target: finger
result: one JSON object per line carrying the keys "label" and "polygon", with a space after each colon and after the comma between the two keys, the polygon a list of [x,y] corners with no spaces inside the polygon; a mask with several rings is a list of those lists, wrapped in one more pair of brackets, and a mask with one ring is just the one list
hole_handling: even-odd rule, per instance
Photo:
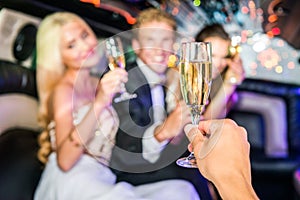
{"label": "finger", "polygon": [[128,74],[125,70],[120,68],[116,68],[116,69],[107,73],[108,74],[113,74],[113,76],[121,78],[124,77],[128,76]]}
{"label": "finger", "polygon": [[187,106],[184,101],[180,100],[177,104],[177,107],[180,107],[185,108]]}
{"label": "finger", "polygon": [[197,125],[188,124],[184,127],[184,131],[190,142],[192,142],[198,131],[197,132],[198,128],[197,130]]}
{"label": "finger", "polygon": [[240,56],[240,55],[241,54],[237,53],[233,56],[232,60],[235,61],[237,61],[241,59]]}
{"label": "finger", "polygon": [[128,77],[127,76],[123,76],[122,78],[122,82],[125,83],[128,81]]}
{"label": "finger", "polygon": [[242,61],[240,58],[236,58],[232,59],[227,59],[227,63],[230,68],[242,69],[243,68]]}
{"label": "finger", "polygon": [[199,129],[201,133],[209,133],[210,131],[211,123],[215,120],[203,120],[205,121],[200,121],[199,126],[198,124],[198,129]]}
{"label": "finger", "polygon": [[247,141],[248,140],[247,133],[246,129],[243,127],[239,126],[237,127],[241,130],[238,132],[242,132],[240,133],[242,134],[244,139]]}
{"label": "finger", "polygon": [[189,152],[193,152],[193,147],[191,143],[188,145],[188,148]]}
{"label": "finger", "polygon": [[116,73],[128,74],[126,73],[128,72],[124,69],[120,68],[117,68],[113,71]]}
{"label": "finger", "polygon": [[231,124],[232,126],[236,126],[237,128],[238,125],[234,120],[227,118],[225,119],[223,120],[225,120],[227,124]]}
{"label": "finger", "polygon": [[124,70],[122,68],[119,74],[119,79],[124,83],[126,83],[128,80],[128,73]]}
{"label": "finger", "polygon": [[121,82],[119,86],[120,87],[120,91],[118,92],[125,92],[126,90],[125,83]]}
{"label": "finger", "polygon": [[230,75],[238,75],[243,73],[243,68],[238,64],[231,62],[229,66],[228,64],[229,68],[228,72],[229,74]]}

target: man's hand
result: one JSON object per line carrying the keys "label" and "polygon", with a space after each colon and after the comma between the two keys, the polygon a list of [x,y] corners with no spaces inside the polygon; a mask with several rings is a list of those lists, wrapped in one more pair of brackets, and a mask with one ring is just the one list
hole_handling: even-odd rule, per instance
{"label": "man's hand", "polygon": [[191,123],[191,120],[190,111],[183,100],[182,100],[178,102],[176,107],[170,114],[166,119],[163,124],[157,127],[155,131],[155,135],[156,139],[160,142],[164,140],[171,139],[182,133],[183,133],[183,129],[186,124]]}
{"label": "man's hand", "polygon": [[245,129],[239,126],[232,120],[228,119],[222,120],[215,120],[201,121],[198,126],[187,125],[184,129],[191,143],[188,150],[194,151],[197,160],[197,164],[200,171],[206,178],[214,183],[223,199],[258,199],[251,185],[251,169],[249,156],[250,150],[250,146],[247,140],[247,133]]}

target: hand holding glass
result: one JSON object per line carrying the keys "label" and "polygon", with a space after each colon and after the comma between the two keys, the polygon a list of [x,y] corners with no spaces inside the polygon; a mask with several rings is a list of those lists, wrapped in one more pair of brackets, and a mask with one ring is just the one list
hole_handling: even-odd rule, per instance
{"label": "hand holding glass", "polygon": [[[106,55],[108,60],[108,65],[111,71],[118,67],[125,69],[125,58],[122,43],[120,37],[116,36],[108,38],[105,42],[106,51]],[[120,95],[114,99],[115,104],[116,103],[134,98],[138,97],[137,96],[136,94],[131,94],[126,91],[125,85],[126,84],[122,83],[122,91]]]}
{"label": "hand holding glass", "polygon": [[[180,66],[179,66],[181,90],[183,98],[190,109],[192,120],[192,124],[197,125],[200,121],[201,115],[208,100],[209,95],[211,86],[212,78],[212,65],[211,44],[203,42],[185,42],[181,44],[180,57]],[[188,157],[177,160],[177,164],[182,167],[195,168],[197,167],[196,160],[192,152]]]}

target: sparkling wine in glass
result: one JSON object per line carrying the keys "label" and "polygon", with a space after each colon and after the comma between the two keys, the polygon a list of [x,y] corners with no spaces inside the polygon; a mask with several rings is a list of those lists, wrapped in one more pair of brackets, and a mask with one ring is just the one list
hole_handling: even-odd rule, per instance
{"label": "sparkling wine in glass", "polygon": [[[183,98],[188,106],[190,110],[192,119],[192,124],[197,125],[200,121],[201,115],[208,100],[209,95],[211,86],[212,78],[212,65],[211,44],[204,42],[185,42],[181,44],[179,69],[180,75],[180,80],[181,90]],[[181,158],[176,161],[179,166],[190,168],[196,168],[197,166],[195,157],[193,152],[187,157]]]}
{"label": "sparkling wine in glass", "polygon": [[[108,60],[108,65],[110,69],[110,70],[114,70],[114,69],[119,67],[125,69],[125,59],[123,47],[122,42],[120,37],[116,36],[108,38],[105,42],[106,51],[106,55]],[[120,96],[116,97],[114,100],[115,103],[119,103],[119,102],[135,98],[138,96],[135,94],[131,94],[126,91],[125,85],[126,84],[122,83],[122,90]]]}

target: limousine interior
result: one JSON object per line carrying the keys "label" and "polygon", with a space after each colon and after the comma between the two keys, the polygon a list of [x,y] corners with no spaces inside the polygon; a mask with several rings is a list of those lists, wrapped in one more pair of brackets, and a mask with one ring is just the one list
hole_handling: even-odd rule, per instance
{"label": "limousine interior", "polygon": [[[62,10],[74,12],[83,17],[91,26],[100,40],[130,29],[136,17],[141,10],[151,7],[165,10],[173,15],[178,22],[179,31],[187,32],[192,36],[206,24],[216,22],[222,23],[231,35],[240,35],[248,31],[252,32],[241,45],[244,50],[240,53],[245,65],[246,79],[237,87],[239,100],[228,116],[247,129],[251,150],[250,154],[253,186],[260,199],[300,199],[300,81],[300,22],[300,0],[204,0],[200,1],[192,0],[169,0],[165,1],[147,0],[70,0],[66,1],[54,0],[1,0],[0,5],[0,161],[0,199],[23,200],[32,199],[43,169],[36,156],[38,147],[37,138],[40,131],[37,121],[38,98],[35,77],[35,37],[40,21],[48,14]],[[257,55],[264,55],[266,60],[276,58],[277,63],[270,67]],[[278,29],[272,29],[274,21],[270,21],[270,15],[276,16]],[[257,43],[266,45],[257,50]]]}

